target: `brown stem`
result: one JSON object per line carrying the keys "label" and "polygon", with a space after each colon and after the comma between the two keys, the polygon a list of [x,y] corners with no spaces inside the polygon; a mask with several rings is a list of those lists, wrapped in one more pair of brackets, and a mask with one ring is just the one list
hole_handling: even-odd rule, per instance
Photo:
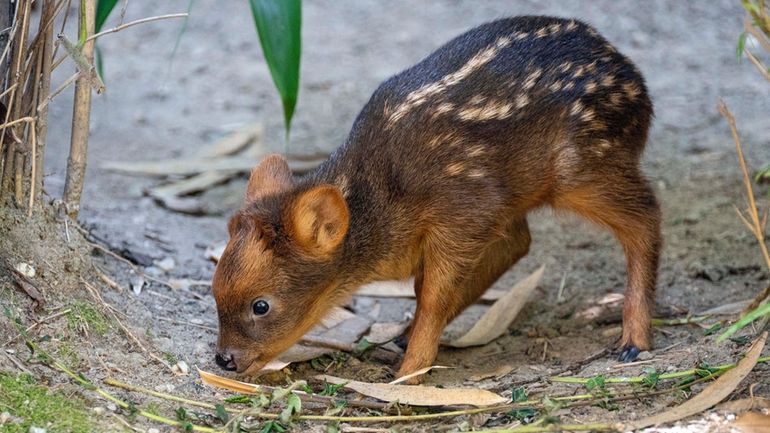
{"label": "brown stem", "polygon": [[[763,224],[760,220],[759,213],[749,174],[736,124],[735,118],[729,110],[723,100],[719,99],[717,106],[719,112],[727,121],[731,131],[743,177],[743,182],[746,189],[748,205],[748,212],[751,224],[750,230],[757,240],[767,268],[770,269],[770,255],[766,244]],[[762,303],[769,293],[765,290],[759,294],[742,314],[742,316],[755,308]]]}
{"label": "brown stem", "polygon": [[[63,199],[66,211],[73,219],[77,218],[84,181],[86,166],[87,152],[90,118],[92,87],[89,71],[80,71],[81,73],[75,84],[75,92],[70,149],[68,161]],[[85,28],[87,37],[94,33],[95,7],[95,0],[80,0],[80,7],[85,9],[80,15],[79,26]],[[85,43],[82,48],[82,54],[89,64],[93,64],[94,52],[94,42],[90,41]]]}
{"label": "brown stem", "polygon": [[[38,100],[47,99],[50,93],[53,52],[53,33],[54,29],[52,24],[58,5],[55,5],[53,0],[45,0],[43,4],[42,16],[46,17],[47,21],[52,23],[45,27],[45,33],[41,35],[43,36],[42,57],[42,63],[40,71],[40,94]],[[46,144],[48,121],[48,109],[47,105],[38,111],[38,119],[36,125],[36,156],[35,163],[37,170],[32,180],[35,193],[32,198],[34,203],[39,202],[41,196],[43,183],[45,148]],[[36,106],[34,110],[38,110]]]}

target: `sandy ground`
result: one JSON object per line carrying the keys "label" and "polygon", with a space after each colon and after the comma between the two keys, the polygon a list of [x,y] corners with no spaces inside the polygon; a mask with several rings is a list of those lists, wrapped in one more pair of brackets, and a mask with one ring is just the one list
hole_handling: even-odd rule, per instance
{"label": "sandy ground", "polygon": [[[738,63],[734,47],[743,22],[738,1],[592,1],[490,1],[384,2],[327,0],[304,4],[303,51],[300,96],[289,149],[295,152],[333,149],[344,140],[352,120],[379,82],[415,62],[453,36],[483,21],[514,14],[548,14],[576,17],[591,23],[639,66],[647,80],[657,112],[644,163],[663,206],[665,245],[661,267],[658,304],[694,313],[728,302],[751,298],[768,280],[754,241],[734,214],[733,204],[741,205],[741,185],[729,129],[715,110],[716,100],[722,96],[737,116],[749,159],[755,166],[770,160],[770,88],[748,62]],[[280,151],[284,147],[281,110],[261,54],[246,2],[201,0],[194,3],[189,24],[174,58],[171,54],[181,23],[161,21],[102,38],[108,93],[95,97],[87,177],[80,222],[106,243],[161,259],[172,256],[177,266],[162,278],[210,279],[214,266],[204,258],[205,247],[226,242],[226,218],[238,205],[246,179],[238,179],[203,196],[222,214],[196,218],[164,210],[142,193],[157,180],[115,174],[99,168],[106,161],[160,160],[189,155],[241,125],[260,121],[266,126],[268,147]],[[511,384],[579,360],[611,344],[616,335],[618,322],[575,319],[608,294],[623,292],[624,266],[620,248],[609,235],[570,217],[556,217],[544,210],[531,220],[534,241],[531,253],[497,283],[504,289],[542,264],[548,265],[539,296],[518,318],[510,334],[478,350],[442,350],[437,363],[460,367],[431,375],[429,383],[461,384],[473,375],[511,365],[514,371],[501,379],[469,383],[497,390],[509,390]],[[204,369],[217,370],[213,363],[214,332],[161,320],[165,318],[206,325],[216,324],[215,305],[205,286],[181,292],[154,285],[140,294],[105,292],[105,297],[124,311],[133,330],[147,335],[154,347]],[[654,353],[658,369],[688,368],[703,359],[712,364],[732,361],[743,348],[733,343],[717,347],[696,327],[677,327],[656,331],[656,347],[669,350]],[[61,196],[71,102],[65,94],[51,105],[51,132],[46,162],[46,191],[53,197]],[[157,2],[130,2],[125,20],[187,10],[187,0]],[[593,409],[569,415],[578,421],[609,417],[626,419],[658,409],[662,403],[632,405],[623,413],[602,414]],[[141,370],[130,355],[111,360],[139,383],[154,383],[156,369]],[[379,318],[400,319],[412,305],[404,301],[380,301]],[[590,364],[581,374],[614,374],[614,360],[606,356]],[[199,394],[205,392],[189,378],[164,377],[177,391]],[[124,286],[131,280],[124,266],[108,260],[105,265]],[[766,367],[757,372],[755,393],[770,393]],[[479,316],[482,308],[474,307],[458,319],[458,328]],[[372,300],[359,299],[353,307],[364,313],[374,308]],[[391,372],[383,368],[368,379],[386,379]],[[58,74],[63,79],[70,71],[68,65]],[[642,366],[622,372],[639,374]],[[562,298],[556,297],[563,280]]]}

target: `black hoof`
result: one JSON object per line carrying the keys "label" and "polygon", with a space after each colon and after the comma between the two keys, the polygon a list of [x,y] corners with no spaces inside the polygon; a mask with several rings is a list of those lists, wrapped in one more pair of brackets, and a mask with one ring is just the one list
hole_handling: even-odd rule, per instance
{"label": "black hoof", "polygon": [[634,346],[626,346],[621,349],[621,353],[618,357],[618,361],[621,362],[627,363],[635,361],[640,352],[638,348]]}
{"label": "black hoof", "polygon": [[408,338],[405,332],[399,336],[395,339],[393,341],[398,347],[405,351],[407,347],[408,343]]}

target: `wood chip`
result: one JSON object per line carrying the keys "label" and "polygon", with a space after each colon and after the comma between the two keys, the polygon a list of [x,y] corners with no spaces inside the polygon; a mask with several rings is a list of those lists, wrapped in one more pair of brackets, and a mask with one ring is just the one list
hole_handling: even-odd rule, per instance
{"label": "wood chip", "polygon": [[755,340],[743,359],[739,361],[736,367],[726,372],[708,386],[701,392],[682,404],[671,409],[624,425],[623,430],[634,430],[676,421],[701,412],[708,409],[722,401],[732,393],[746,376],[752,371],[765,345],[769,333],[765,332]]}

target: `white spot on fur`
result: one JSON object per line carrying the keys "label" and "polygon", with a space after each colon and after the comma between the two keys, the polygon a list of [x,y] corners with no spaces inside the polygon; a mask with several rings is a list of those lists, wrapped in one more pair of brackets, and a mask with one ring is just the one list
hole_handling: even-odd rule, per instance
{"label": "white spot on fur", "polygon": [[563,86],[563,90],[565,90],[565,91],[573,89],[575,85],[574,82],[570,81]]}
{"label": "white spot on fur", "polygon": [[501,49],[505,48],[510,45],[512,39],[508,36],[504,36],[497,39],[495,43],[478,52],[456,71],[443,77],[439,81],[425,85],[409,94],[402,103],[398,105],[388,119],[388,127],[392,126],[407,114],[411,110],[422,105],[432,96],[444,92],[446,88],[457,84],[478,69],[493,59]]}
{"label": "white spot on fur", "polygon": [[482,121],[496,119],[503,119],[509,117],[511,114],[512,105],[509,103],[505,103],[498,101],[492,101],[484,105],[479,105],[469,106],[459,111],[458,116],[461,120],[470,121]]}
{"label": "white spot on fur", "polygon": [[577,24],[574,20],[570,20],[566,26],[565,30],[569,32],[570,31],[572,31],[577,28]]}
{"label": "white spot on fur", "polygon": [[585,68],[583,66],[579,66],[575,71],[573,75],[573,78],[577,78],[581,77],[584,73],[585,72]]}
{"label": "white spot on fur", "polygon": [[559,71],[563,73],[568,71],[572,66],[572,62],[570,61],[565,61],[558,67]]}
{"label": "white spot on fur", "polygon": [[455,108],[454,104],[447,102],[443,102],[437,106],[434,112],[434,116],[438,116],[452,111]]}
{"label": "white spot on fur", "polygon": [[636,97],[640,95],[641,91],[639,87],[634,83],[626,83],[622,85],[627,98],[632,101],[636,99]]}
{"label": "white spot on fur", "polygon": [[481,95],[475,95],[469,100],[469,104],[474,105],[478,105],[484,102],[486,98],[487,97],[485,97]]}
{"label": "white spot on fur", "polygon": [[592,81],[590,81],[584,85],[584,91],[588,94],[592,93],[596,90],[598,86],[596,82]]}
{"label": "white spot on fur", "polygon": [[518,32],[514,33],[514,39],[520,40],[525,38],[530,35],[529,34],[528,32]]}
{"label": "white spot on fur", "polygon": [[545,27],[540,29],[535,32],[535,36],[538,38],[542,38],[548,35],[548,31],[547,27]]}
{"label": "white spot on fur", "polygon": [[347,198],[349,193],[349,181],[348,177],[344,175],[339,175],[336,180],[336,184],[341,193],[344,198]]}
{"label": "white spot on fur", "polygon": [[558,23],[555,23],[549,26],[549,30],[552,35],[557,33],[560,31],[561,27],[562,26]]}
{"label": "white spot on fur", "polygon": [[561,81],[557,81],[549,85],[549,90],[553,92],[557,92],[557,91],[561,90],[562,86],[563,85]]}
{"label": "white spot on fur", "polygon": [[450,163],[445,169],[445,171],[448,175],[452,176],[455,176],[461,174],[465,169],[465,165],[461,162]]}
{"label": "white spot on fur", "polygon": [[515,105],[517,109],[520,109],[526,106],[529,102],[529,96],[525,94],[521,94],[516,97],[515,101]]}
{"label": "white spot on fur", "polygon": [[575,116],[579,115],[582,112],[583,108],[583,104],[578,100],[572,104],[572,105],[570,109],[570,115]]}
{"label": "white spot on fur", "polygon": [[484,146],[480,145],[476,145],[469,148],[467,154],[470,157],[475,157],[484,155],[486,152]]}
{"label": "white spot on fur", "polygon": [[524,90],[528,90],[532,88],[535,84],[538,78],[542,75],[543,71],[542,68],[538,68],[535,70],[530,74],[529,74],[523,83],[523,86],[522,86]]}
{"label": "white spot on fur", "polygon": [[468,177],[473,178],[481,178],[485,177],[486,173],[481,169],[473,169],[468,172]]}
{"label": "white spot on fur", "polygon": [[615,81],[615,77],[612,75],[605,75],[607,76],[603,76],[600,82],[603,87],[609,87],[613,85]]}
{"label": "white spot on fur", "polygon": [[593,120],[595,116],[595,111],[590,108],[586,108],[582,113],[580,117],[582,121],[588,122],[589,121]]}

